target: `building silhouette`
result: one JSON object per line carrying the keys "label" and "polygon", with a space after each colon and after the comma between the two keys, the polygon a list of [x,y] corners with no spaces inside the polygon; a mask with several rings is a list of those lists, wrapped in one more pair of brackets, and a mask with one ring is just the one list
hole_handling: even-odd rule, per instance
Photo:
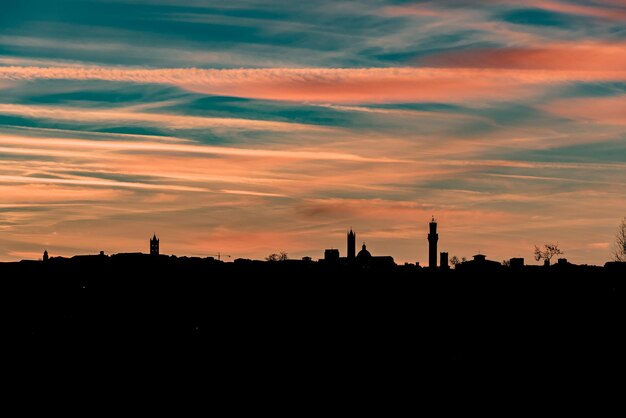
{"label": "building silhouette", "polygon": [[348,260],[354,260],[356,256],[356,235],[351,228],[347,235],[347,256]]}
{"label": "building silhouette", "polygon": [[150,239],[150,255],[159,255],[159,240],[156,236],[156,234],[154,234],[153,238]]}
{"label": "building silhouette", "polygon": [[43,261],[48,261],[49,257],[47,250],[45,250],[43,254]]}
{"label": "building silhouette", "polygon": [[438,239],[437,228],[437,224],[433,216],[429,225],[429,233],[427,238],[429,243],[429,268],[434,269],[437,267],[437,245]]}
{"label": "building silhouette", "polygon": [[340,257],[339,250],[337,249],[326,249],[324,253],[324,260],[330,262],[335,262],[339,261]]}
{"label": "building silhouette", "polygon": [[491,260],[488,260],[484,254],[478,254],[473,256],[473,259],[461,263],[456,266],[454,270],[458,270],[462,272],[492,272],[499,271],[503,269],[503,265],[499,262]]}
{"label": "building silhouette", "polygon": [[362,245],[362,249],[361,249],[356,257],[358,261],[362,264],[369,264],[371,260],[372,257],[370,252],[366,249],[366,246],[364,242]]}
{"label": "building silhouette", "polygon": [[441,252],[440,255],[440,267],[442,270],[446,270],[449,269],[448,254],[448,252]]}
{"label": "building silhouette", "polygon": [[396,266],[392,256],[373,256],[370,252],[366,247],[365,243],[363,243],[362,248],[359,252],[356,257],[356,265],[362,268],[387,269],[392,268]]}

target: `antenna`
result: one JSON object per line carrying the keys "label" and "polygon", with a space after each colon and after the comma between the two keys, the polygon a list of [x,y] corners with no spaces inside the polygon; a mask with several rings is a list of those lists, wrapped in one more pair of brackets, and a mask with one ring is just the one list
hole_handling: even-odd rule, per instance
{"label": "antenna", "polygon": [[222,254],[220,253],[222,252],[217,252],[216,254],[212,254],[213,256],[217,255],[217,258],[219,262],[221,259],[221,257],[225,257],[230,258],[231,256],[232,255]]}

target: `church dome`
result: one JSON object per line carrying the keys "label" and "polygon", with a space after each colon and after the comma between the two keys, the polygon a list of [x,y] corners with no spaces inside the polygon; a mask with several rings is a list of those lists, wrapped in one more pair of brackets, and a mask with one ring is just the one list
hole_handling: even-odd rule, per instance
{"label": "church dome", "polygon": [[357,256],[358,259],[367,259],[371,258],[371,254],[370,253],[366,248],[365,242],[362,246],[362,250],[360,251],[359,252]]}

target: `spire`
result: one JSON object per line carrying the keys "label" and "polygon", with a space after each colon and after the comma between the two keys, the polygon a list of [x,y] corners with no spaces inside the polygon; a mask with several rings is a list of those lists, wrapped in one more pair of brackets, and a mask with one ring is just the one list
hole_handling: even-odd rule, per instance
{"label": "spire", "polygon": [[153,255],[159,255],[159,240],[156,236],[156,234],[153,234],[153,238],[150,239],[150,254]]}
{"label": "spire", "polygon": [[356,256],[356,235],[352,229],[350,226],[350,230],[347,234],[347,258],[350,259],[354,259]]}

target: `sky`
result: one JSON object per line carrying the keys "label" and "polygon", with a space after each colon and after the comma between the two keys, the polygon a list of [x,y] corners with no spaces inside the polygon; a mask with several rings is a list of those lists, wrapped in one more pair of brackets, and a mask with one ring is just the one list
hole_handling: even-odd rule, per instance
{"label": "sky", "polygon": [[271,253],[286,251],[290,258],[322,258],[324,248],[337,248],[345,255],[346,233],[351,227],[374,255],[392,255],[397,262],[428,262],[428,223],[433,215],[439,223],[439,250],[462,258],[481,253],[496,261],[523,256],[532,265],[534,245],[557,242],[571,263],[602,264],[610,259],[616,230],[626,212],[626,0],[448,0],[430,1],[362,0],[261,1],[253,0],[2,0],[0,19],[0,261],[41,258],[44,248],[53,256],[148,251],[148,238],[158,234],[163,254],[262,259]]}

